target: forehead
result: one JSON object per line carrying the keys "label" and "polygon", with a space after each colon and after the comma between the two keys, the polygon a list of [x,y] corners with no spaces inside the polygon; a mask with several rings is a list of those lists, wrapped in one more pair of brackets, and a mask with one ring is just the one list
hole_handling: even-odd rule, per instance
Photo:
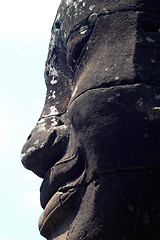
{"label": "forehead", "polygon": [[95,12],[99,14],[114,12],[117,12],[121,10],[128,9],[132,10],[138,9],[136,10],[151,11],[160,14],[160,6],[159,1],[155,0],[103,0],[62,0],[57,14],[56,21],[60,21],[62,25],[62,30],[65,35],[68,35],[74,26],[91,14]]}

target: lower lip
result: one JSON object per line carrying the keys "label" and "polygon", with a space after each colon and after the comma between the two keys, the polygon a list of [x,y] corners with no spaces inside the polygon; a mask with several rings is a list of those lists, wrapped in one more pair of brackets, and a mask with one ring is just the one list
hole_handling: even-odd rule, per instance
{"label": "lower lip", "polygon": [[57,192],[54,194],[45,207],[45,208],[39,219],[39,228],[41,235],[47,238],[54,230],[59,224],[61,225],[64,220],[68,215],[69,208],[71,208],[71,211],[73,211],[73,202],[75,202],[75,198],[78,196],[79,199],[79,191],[81,188],[81,184],[85,176],[85,170],[78,178],[69,184],[63,187],[59,188]]}
{"label": "lower lip", "polygon": [[53,230],[54,226],[57,225],[62,222],[62,221],[68,214],[67,210],[63,207],[62,206],[68,205],[72,201],[72,197],[76,197],[74,196],[78,190],[73,188],[64,193],[57,191],[50,200],[46,206],[43,212],[40,217],[39,222],[39,229],[42,236],[47,237],[50,233],[51,230]]}

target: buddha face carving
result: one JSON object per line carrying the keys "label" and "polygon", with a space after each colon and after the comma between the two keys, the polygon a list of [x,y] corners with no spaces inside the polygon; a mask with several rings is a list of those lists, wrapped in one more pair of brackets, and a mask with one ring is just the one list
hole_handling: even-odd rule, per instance
{"label": "buddha face carving", "polygon": [[159,62],[160,56],[160,4],[156,1],[130,0],[126,1],[122,0],[117,1],[107,0],[80,0],[74,1],[62,0],[53,27],[45,71],[45,77],[47,89],[46,101],[40,118],[24,146],[22,152],[22,164],[44,179],[40,190],[41,204],[44,209],[39,221],[39,227],[41,234],[49,240],[58,239],[109,240],[147,240],[160,238],[160,205],[160,192],[159,188],[160,182],[159,172],[160,144],[160,66]]}

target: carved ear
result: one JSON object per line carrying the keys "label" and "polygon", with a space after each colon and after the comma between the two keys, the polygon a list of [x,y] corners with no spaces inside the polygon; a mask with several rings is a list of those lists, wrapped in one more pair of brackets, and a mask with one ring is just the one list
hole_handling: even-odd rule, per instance
{"label": "carved ear", "polygon": [[89,17],[82,22],[80,23],[71,31],[67,40],[67,56],[68,64],[72,71],[74,71],[76,67],[77,63],[80,59],[86,47],[88,41],[91,36],[94,26],[98,16],[95,12],[94,14],[90,15]]}

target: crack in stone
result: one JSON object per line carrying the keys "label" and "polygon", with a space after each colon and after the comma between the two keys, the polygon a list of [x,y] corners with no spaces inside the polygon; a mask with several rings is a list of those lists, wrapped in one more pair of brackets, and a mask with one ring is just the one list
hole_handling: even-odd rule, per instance
{"label": "crack in stone", "polygon": [[86,181],[74,187],[74,189],[78,189],[80,187],[86,187],[90,185],[92,183],[97,180],[101,177],[105,175],[116,173],[125,172],[123,173],[127,172],[140,171],[150,171],[148,172],[156,171],[160,171],[160,168],[156,167],[135,167],[131,168],[127,168],[113,169],[108,170],[102,173],[94,173],[92,177],[89,181]]}
{"label": "crack in stone", "polygon": [[139,85],[143,85],[151,87],[160,87],[160,85],[158,84],[146,84],[148,83],[138,82],[138,81],[134,83],[132,82],[133,83],[128,83],[127,80],[123,80],[123,83],[119,84],[107,83],[103,83],[99,86],[90,88],[86,90],[82,91],[82,92],[72,99],[72,101],[70,101],[69,106],[79,97],[85,93],[89,91],[101,89],[110,89],[116,87],[130,86]]}
{"label": "crack in stone", "polygon": [[159,16],[160,16],[160,14],[154,11],[143,8],[137,7],[138,8],[132,7],[130,8],[125,8],[119,9],[112,11],[109,10],[105,12],[101,13],[98,14],[98,18],[104,17],[106,16],[113,15],[118,13],[129,12],[139,12],[137,11],[142,12],[153,14]]}

